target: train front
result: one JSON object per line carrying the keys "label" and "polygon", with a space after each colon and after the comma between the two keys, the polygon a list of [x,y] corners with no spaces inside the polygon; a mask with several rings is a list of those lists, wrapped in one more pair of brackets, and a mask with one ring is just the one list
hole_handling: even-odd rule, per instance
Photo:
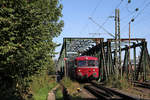
{"label": "train front", "polygon": [[76,67],[77,65],[76,69],[75,73],[76,71],[76,78],[80,80],[81,78],[81,80],[86,79],[92,80],[93,79],[97,79],[99,75],[98,59],[99,58],[89,56],[80,56],[82,57],[77,57],[75,61],[76,63]]}

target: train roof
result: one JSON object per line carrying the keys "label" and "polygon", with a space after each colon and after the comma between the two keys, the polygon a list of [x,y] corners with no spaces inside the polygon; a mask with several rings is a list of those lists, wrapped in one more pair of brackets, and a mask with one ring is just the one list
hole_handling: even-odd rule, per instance
{"label": "train roof", "polygon": [[98,58],[97,57],[89,56],[81,56],[79,57],[74,58],[77,60],[98,60]]}

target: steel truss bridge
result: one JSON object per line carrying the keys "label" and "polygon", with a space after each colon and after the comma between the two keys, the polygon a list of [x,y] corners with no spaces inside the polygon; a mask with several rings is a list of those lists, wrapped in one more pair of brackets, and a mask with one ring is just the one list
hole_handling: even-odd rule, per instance
{"label": "steel truss bridge", "polygon": [[[131,79],[135,81],[141,80],[146,81],[150,71],[150,59],[147,47],[147,43],[145,39],[141,38],[135,38],[127,39],[129,38],[120,39],[121,43],[120,44],[120,50],[118,45],[116,49],[115,46],[119,44],[116,44],[115,39],[107,39],[107,41],[104,41],[104,38],[77,38],[73,37],[75,38],[64,38],[63,40],[63,44],[61,50],[60,55],[58,59],[57,66],[57,70],[59,70],[64,73],[65,77],[69,75],[69,61],[73,60],[75,57],[80,56],[85,56],[83,55],[90,56],[94,56],[99,58],[99,62],[100,74],[99,80],[105,80],[110,76],[116,74],[121,77],[124,75],[126,75],[128,79]],[[118,59],[119,51],[121,55],[120,60]],[[132,50],[132,54],[131,52]],[[138,55],[138,59],[137,57]]]}

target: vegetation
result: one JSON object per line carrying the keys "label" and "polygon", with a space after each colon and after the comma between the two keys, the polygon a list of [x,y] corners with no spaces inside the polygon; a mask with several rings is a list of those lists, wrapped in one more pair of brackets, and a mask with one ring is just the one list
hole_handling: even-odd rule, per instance
{"label": "vegetation", "polygon": [[43,74],[41,75],[39,75],[35,77],[33,77],[33,81],[31,85],[31,92],[33,95],[32,99],[33,98],[35,100],[46,100],[48,95],[48,92],[57,85],[55,78],[55,77],[50,76]]}
{"label": "vegetation", "polygon": [[80,84],[78,82],[70,80],[70,78],[66,77],[64,77],[61,82],[63,83],[66,88],[67,86],[67,90],[70,96],[71,94],[72,98],[80,98],[80,94],[78,93],[77,88],[80,88]]}
{"label": "vegetation", "polygon": [[109,79],[105,81],[105,84],[108,86],[115,88],[124,89],[131,88],[132,87],[131,82],[130,84],[125,76],[124,75],[121,79],[121,77],[117,77],[116,75],[112,75],[112,76],[108,78]]}
{"label": "vegetation", "polygon": [[28,94],[29,90],[30,90],[29,86],[32,81],[32,76],[33,76],[40,73],[43,69],[45,70],[49,69],[51,74],[52,70],[53,61],[52,58],[55,54],[54,50],[57,45],[51,41],[55,37],[59,35],[61,31],[63,26],[63,21],[59,18],[63,15],[61,14],[62,6],[58,0],[1,0],[0,3],[0,38],[1,36],[0,43],[0,97],[4,99],[19,100],[24,99],[24,95]]}
{"label": "vegetation", "polygon": [[61,87],[60,89],[59,87],[56,91],[55,97],[56,95],[56,100],[63,100],[63,95]]}

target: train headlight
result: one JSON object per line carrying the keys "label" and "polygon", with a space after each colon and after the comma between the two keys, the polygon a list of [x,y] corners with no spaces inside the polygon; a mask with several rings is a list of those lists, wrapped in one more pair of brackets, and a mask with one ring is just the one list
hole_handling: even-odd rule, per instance
{"label": "train headlight", "polygon": [[77,71],[80,72],[80,70]]}
{"label": "train headlight", "polygon": [[95,71],[95,69],[92,70]]}

